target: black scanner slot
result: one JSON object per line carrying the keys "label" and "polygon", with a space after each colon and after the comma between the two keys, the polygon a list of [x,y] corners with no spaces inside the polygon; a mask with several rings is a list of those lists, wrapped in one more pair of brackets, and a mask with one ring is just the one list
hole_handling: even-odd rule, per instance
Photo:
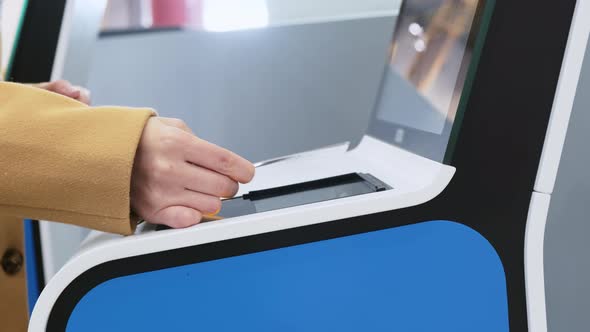
{"label": "black scanner slot", "polygon": [[392,189],[391,187],[370,174],[362,173],[350,173],[348,174],[311,181],[250,192],[240,197],[224,200],[218,216],[222,218],[228,218],[275,210],[326,201],[371,193]]}
{"label": "black scanner slot", "polygon": [[342,198],[376,192],[383,191],[392,188],[370,174],[358,173],[351,173],[343,175],[301,183],[266,189],[249,192],[241,197],[230,199],[224,201],[219,216],[225,218],[235,217],[249,214],[269,211]]}

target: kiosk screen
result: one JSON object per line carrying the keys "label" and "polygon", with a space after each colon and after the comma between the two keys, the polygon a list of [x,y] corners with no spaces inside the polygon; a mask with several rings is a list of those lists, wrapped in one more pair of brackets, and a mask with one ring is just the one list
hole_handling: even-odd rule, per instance
{"label": "kiosk screen", "polygon": [[455,121],[463,111],[461,100],[467,96],[469,77],[474,73],[480,48],[485,34],[484,23],[488,21],[493,5],[492,0],[437,0],[433,1],[407,0],[402,3],[390,49],[390,53],[383,76],[380,93],[370,128],[369,133],[374,136],[412,152],[439,162],[444,161],[452,131],[460,126],[460,121]]}

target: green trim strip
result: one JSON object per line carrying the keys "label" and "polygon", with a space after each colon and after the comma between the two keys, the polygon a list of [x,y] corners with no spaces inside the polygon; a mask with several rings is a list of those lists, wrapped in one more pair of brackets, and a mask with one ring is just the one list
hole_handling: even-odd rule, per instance
{"label": "green trim strip", "polygon": [[6,72],[5,73],[5,80],[10,81],[12,74],[12,67],[17,47],[20,41],[20,35],[21,31],[24,21],[26,13],[28,9],[28,0],[24,0],[19,21],[14,40],[8,63]]}

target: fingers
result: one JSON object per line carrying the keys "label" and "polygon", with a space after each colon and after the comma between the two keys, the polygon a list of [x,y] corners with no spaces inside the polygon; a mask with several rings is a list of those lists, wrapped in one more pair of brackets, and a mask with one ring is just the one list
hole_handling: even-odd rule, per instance
{"label": "fingers", "polygon": [[208,215],[214,215],[218,213],[221,209],[222,204],[220,198],[189,190],[185,190],[176,196],[174,200],[175,205],[180,205],[192,208],[199,211],[203,214]]}
{"label": "fingers", "polygon": [[[165,207],[149,216],[145,217],[146,221],[156,224],[163,224],[175,228],[183,228],[198,224],[201,220],[203,215],[216,215],[221,209],[221,200],[217,197],[212,196],[187,190],[184,190],[177,194],[173,195],[167,200],[174,205]],[[167,203],[163,201],[160,203]]]}
{"label": "fingers", "polygon": [[78,86],[74,86],[69,82],[65,80],[58,80],[52,82],[42,83],[38,84],[37,87],[74,99],[86,104],[90,104],[90,92],[86,89]]}
{"label": "fingers", "polygon": [[191,129],[187,126],[185,122],[179,119],[169,118],[157,118],[163,123],[182,130],[188,135],[183,136],[187,145],[185,159],[190,163],[204,167],[221,174],[225,175],[234,180],[241,183],[247,183],[251,181],[254,175],[254,166],[250,162],[234,153],[203,140],[196,137]]}
{"label": "fingers", "polygon": [[90,105],[91,99],[90,91],[89,90],[82,87],[76,86],[74,88],[79,90],[79,96],[77,97],[71,97],[87,105]]}
{"label": "fingers", "polygon": [[250,162],[234,153],[203,140],[193,136],[187,139],[188,144],[185,153],[186,160],[196,165],[201,166],[218,173],[225,175],[234,180],[240,183],[247,183],[252,180],[255,171],[254,166]]}
{"label": "fingers", "polygon": [[46,89],[53,92],[75,99],[79,98],[80,96],[81,91],[73,86],[67,81],[63,80],[59,80],[52,82],[48,83]]}
{"label": "fingers", "polygon": [[238,182],[249,182],[254,174],[254,167],[250,162],[229,151],[195,137],[185,123],[176,119],[150,118],[145,126],[137,149],[132,171],[130,196],[132,209],[138,215],[152,223],[163,224],[176,228],[191,226],[199,222],[203,216],[219,213],[221,207],[221,197],[232,197],[238,192]]}
{"label": "fingers", "polygon": [[198,211],[188,207],[180,206],[172,206],[163,209],[159,211],[152,217],[148,221],[155,224],[161,224],[166,225],[173,228],[184,228],[192,226],[198,224],[202,218],[202,214]]}
{"label": "fingers", "polygon": [[178,179],[181,179],[182,183],[181,184],[187,189],[217,197],[233,197],[238,192],[239,186],[237,182],[224,175],[212,171],[186,162],[185,165],[179,170]]}

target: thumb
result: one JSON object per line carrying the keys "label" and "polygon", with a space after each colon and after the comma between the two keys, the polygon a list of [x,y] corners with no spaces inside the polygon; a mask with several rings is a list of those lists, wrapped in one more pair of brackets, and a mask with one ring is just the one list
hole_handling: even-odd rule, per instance
{"label": "thumb", "polygon": [[186,207],[182,206],[171,206],[158,211],[151,219],[146,221],[157,224],[163,224],[175,228],[184,228],[192,226],[198,224],[202,218],[202,214],[198,211],[191,208]]}

